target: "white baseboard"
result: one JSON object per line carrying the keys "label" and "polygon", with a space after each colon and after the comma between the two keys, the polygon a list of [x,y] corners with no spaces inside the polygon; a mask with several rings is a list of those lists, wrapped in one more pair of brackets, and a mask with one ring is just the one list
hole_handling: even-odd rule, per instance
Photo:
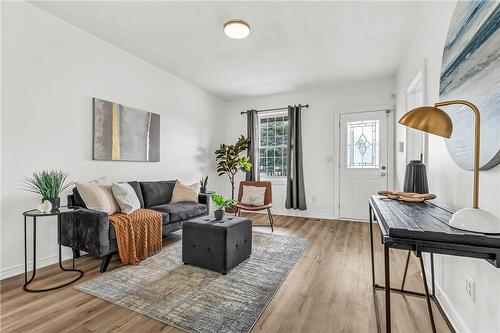
{"label": "white baseboard", "polygon": [[467,327],[465,323],[462,319],[460,315],[456,310],[452,303],[449,299],[444,291],[440,287],[437,283],[435,287],[436,289],[436,295],[443,310],[446,314],[453,327],[457,333],[464,333],[471,332]]}
{"label": "white baseboard", "polygon": [[[24,261],[23,263],[12,266],[1,270],[0,273],[0,280],[1,280],[24,273]],[[58,262],[58,253],[44,258],[37,258],[37,269],[50,265],[54,264]],[[62,260],[72,259],[72,251],[67,249],[62,249]],[[33,261],[28,261],[28,271],[32,270]]]}
{"label": "white baseboard", "polygon": [[[278,209],[272,209],[272,214],[275,215],[289,216],[296,217],[302,217],[314,219],[333,219],[337,218],[333,215],[335,214],[323,213],[312,213],[305,211],[296,210]],[[252,212],[254,213],[263,214],[267,214],[267,212],[265,211],[258,211],[256,212]]]}

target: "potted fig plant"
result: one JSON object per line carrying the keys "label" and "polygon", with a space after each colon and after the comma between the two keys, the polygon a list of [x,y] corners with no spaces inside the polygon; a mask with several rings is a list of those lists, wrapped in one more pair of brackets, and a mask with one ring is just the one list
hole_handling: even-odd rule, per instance
{"label": "potted fig plant", "polygon": [[200,181],[200,193],[206,193],[206,191],[208,183],[208,176],[204,176],[206,177],[202,177]]}
{"label": "potted fig plant", "polygon": [[241,153],[248,149],[250,143],[250,139],[246,138],[242,135],[241,135],[236,143],[232,145],[221,144],[219,149],[215,150],[218,176],[227,175],[231,184],[231,199],[234,200],[235,184],[235,175],[240,171],[249,172],[252,166],[248,157],[240,157]]}
{"label": "potted fig plant", "polygon": [[232,199],[226,199],[221,195],[219,195],[215,193],[214,192],[211,196],[211,197],[216,209],[214,211],[215,219],[219,221],[223,220],[224,216],[224,209],[233,207],[236,203],[236,201]]}
{"label": "potted fig plant", "polygon": [[42,203],[46,200],[50,202],[52,206],[52,210],[57,210],[60,206],[59,194],[70,186],[74,184],[74,182],[66,182],[68,174],[59,170],[43,170],[34,172],[31,177],[26,177],[23,182],[25,190],[38,194],[42,196]]}

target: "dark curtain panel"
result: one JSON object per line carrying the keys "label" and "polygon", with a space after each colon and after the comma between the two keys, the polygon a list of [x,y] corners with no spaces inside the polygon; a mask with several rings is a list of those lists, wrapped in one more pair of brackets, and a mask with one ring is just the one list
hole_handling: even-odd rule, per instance
{"label": "dark curtain panel", "polygon": [[297,106],[288,106],[288,162],[287,185],[287,192],[285,205],[287,209],[307,210],[306,204],[304,184],[303,169],[302,141],[301,128],[301,105]]}
{"label": "dark curtain panel", "polygon": [[258,125],[258,118],[256,110],[247,110],[247,136],[250,140],[250,144],[247,151],[247,155],[249,159],[252,164],[252,167],[250,171],[246,173],[246,181],[255,181],[259,180],[259,166],[258,168],[259,155],[258,151],[259,147],[258,138],[259,138]]}

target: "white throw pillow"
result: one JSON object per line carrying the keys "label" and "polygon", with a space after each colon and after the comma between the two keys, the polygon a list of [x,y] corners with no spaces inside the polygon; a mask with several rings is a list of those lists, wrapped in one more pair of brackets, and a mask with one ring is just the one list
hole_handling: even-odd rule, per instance
{"label": "white throw pillow", "polygon": [[266,187],[260,187],[243,185],[243,193],[241,201],[242,204],[253,206],[260,206],[264,205],[264,199],[265,195]]}
{"label": "white throw pillow", "polygon": [[198,189],[199,183],[195,183],[191,185],[185,185],[176,180],[172,195],[170,203],[185,202],[193,202],[198,203]]}
{"label": "white throw pillow", "polygon": [[130,214],[140,208],[140,202],[137,195],[135,191],[130,184],[126,183],[112,183],[112,192],[122,212],[126,214]]}
{"label": "white throw pillow", "polygon": [[92,209],[105,212],[111,215],[119,211],[119,207],[113,195],[111,186],[112,182],[103,177],[89,182],[77,182],[76,187],[79,193],[88,209]]}

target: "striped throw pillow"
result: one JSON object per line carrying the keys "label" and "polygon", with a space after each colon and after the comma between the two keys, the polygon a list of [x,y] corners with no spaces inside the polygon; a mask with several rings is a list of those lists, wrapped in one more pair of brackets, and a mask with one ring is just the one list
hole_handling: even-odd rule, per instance
{"label": "striped throw pillow", "polygon": [[86,182],[77,182],[76,187],[79,193],[88,209],[91,209],[105,212],[110,215],[120,211],[120,209],[113,195],[111,185],[113,183],[105,178],[100,178],[94,181]]}

